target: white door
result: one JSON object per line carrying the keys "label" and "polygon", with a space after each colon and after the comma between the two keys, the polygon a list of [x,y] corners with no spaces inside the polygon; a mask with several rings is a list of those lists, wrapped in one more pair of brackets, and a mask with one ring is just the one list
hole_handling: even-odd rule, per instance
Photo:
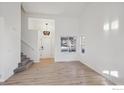
{"label": "white door", "polygon": [[52,49],[51,51],[52,47],[51,38],[48,36],[44,37],[42,37],[41,42],[41,58],[52,58],[52,52],[51,54]]}

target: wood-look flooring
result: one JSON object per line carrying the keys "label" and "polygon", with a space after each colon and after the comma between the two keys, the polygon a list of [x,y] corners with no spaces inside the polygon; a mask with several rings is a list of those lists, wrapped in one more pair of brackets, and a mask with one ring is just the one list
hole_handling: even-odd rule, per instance
{"label": "wood-look flooring", "polygon": [[19,73],[18,73],[14,75],[5,82],[3,83],[6,85],[113,85],[113,83],[106,79],[102,76],[97,73],[85,65],[77,61],[73,62],[60,62],[54,63],[53,59],[43,59],[45,60],[41,60],[41,62],[33,65],[27,70],[23,72]]}

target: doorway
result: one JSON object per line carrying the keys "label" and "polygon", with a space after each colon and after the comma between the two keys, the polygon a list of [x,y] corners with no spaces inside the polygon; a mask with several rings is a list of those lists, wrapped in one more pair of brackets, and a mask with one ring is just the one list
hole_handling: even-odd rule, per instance
{"label": "doorway", "polygon": [[[54,55],[55,51],[54,52],[55,48],[54,50],[55,46],[54,48],[55,43],[54,45],[55,41],[54,43],[55,33],[55,21],[50,19],[42,19],[42,30],[40,32],[41,36],[40,37],[40,59],[54,59]],[[46,33],[43,32],[46,31]]]}

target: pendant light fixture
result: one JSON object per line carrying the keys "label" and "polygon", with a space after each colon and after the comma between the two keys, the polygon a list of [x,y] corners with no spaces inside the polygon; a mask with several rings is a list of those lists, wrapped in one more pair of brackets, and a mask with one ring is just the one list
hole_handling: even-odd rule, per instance
{"label": "pendant light fixture", "polygon": [[46,25],[46,30],[43,31],[43,33],[45,36],[49,36],[50,35],[50,31],[48,31],[48,23],[44,24]]}

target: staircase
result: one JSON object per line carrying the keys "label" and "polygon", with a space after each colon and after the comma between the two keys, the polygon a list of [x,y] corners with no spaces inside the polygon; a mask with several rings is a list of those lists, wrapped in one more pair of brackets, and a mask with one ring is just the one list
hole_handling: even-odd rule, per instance
{"label": "staircase", "polygon": [[30,59],[31,58],[29,58],[25,55],[22,53],[21,54],[21,61],[22,62],[18,63],[18,68],[15,69],[14,72],[15,73],[21,72],[27,70],[33,63],[32,59],[31,61]]}

